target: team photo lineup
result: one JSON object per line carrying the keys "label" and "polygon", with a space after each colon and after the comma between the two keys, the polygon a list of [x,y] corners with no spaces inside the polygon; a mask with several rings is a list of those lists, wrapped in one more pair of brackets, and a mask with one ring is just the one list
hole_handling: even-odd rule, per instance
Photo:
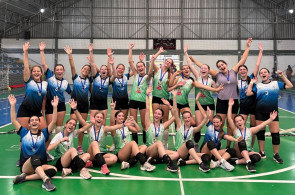
{"label": "team photo lineup", "polygon": [[[260,66],[263,53],[263,44],[256,45],[252,44],[252,38],[248,38],[241,59],[229,69],[227,62],[222,59],[218,60],[215,65],[208,65],[189,55],[189,45],[184,45],[183,55],[184,63],[178,71],[172,58],[167,58],[158,66],[156,61],[159,56],[169,52],[161,48],[149,58],[149,67],[145,63],[145,54],[133,55],[134,43],[130,43],[129,48],[128,65],[116,62],[115,52],[109,47],[106,52],[107,65],[100,64],[94,60],[95,45],[89,44],[89,54],[81,70],[76,69],[71,46],[65,45],[64,50],[68,57],[68,64],[56,64],[50,70],[45,58],[46,42],[39,42],[41,66],[29,64],[30,42],[23,44],[23,78],[25,85],[25,97],[16,113],[16,99],[12,92],[9,96],[11,122],[20,138],[20,157],[17,163],[21,172],[13,180],[14,185],[33,180],[43,180],[42,188],[48,191],[55,191],[54,176],[67,176],[73,172],[79,172],[82,179],[92,179],[88,168],[96,166],[105,176],[110,174],[115,163],[120,163],[121,169],[130,169],[138,163],[141,171],[154,172],[159,164],[165,164],[167,171],[178,174],[180,166],[196,164],[196,170],[209,174],[216,169],[222,169],[229,172],[233,171],[237,165],[242,165],[251,173],[256,172],[255,164],[266,158],[274,163],[283,164],[284,160],[280,156],[280,143],[278,105],[280,90],[293,88],[293,85],[280,69],[276,71],[277,79],[272,77],[270,70]],[[256,64],[246,64],[251,46],[259,49]],[[265,153],[265,141],[266,125],[270,131],[273,153]],[[65,69],[70,67],[72,82],[65,80]],[[67,103],[71,106],[70,119],[65,120]],[[174,148],[168,148],[169,139],[175,139]],[[195,103],[195,110],[190,109],[189,100]],[[111,104],[107,103],[110,90],[112,95]],[[70,94],[71,99],[66,103],[65,93]],[[110,124],[107,126],[107,116],[110,108]],[[87,149],[82,147],[82,143],[88,140]],[[110,137],[113,143],[108,148],[107,141]],[[132,86],[128,86],[128,80],[133,77]],[[254,143],[258,144],[259,150],[254,151]],[[254,72],[248,72],[248,66],[254,68]],[[175,129],[175,135],[171,135],[170,128]],[[188,96],[194,90],[194,97]],[[201,133],[205,137],[201,143]]]}

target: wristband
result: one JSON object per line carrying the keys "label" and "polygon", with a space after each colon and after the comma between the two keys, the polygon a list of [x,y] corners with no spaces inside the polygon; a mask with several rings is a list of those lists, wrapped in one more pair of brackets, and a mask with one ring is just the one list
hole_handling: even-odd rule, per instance
{"label": "wristband", "polygon": [[75,111],[73,112],[77,111],[77,108],[71,110]]}

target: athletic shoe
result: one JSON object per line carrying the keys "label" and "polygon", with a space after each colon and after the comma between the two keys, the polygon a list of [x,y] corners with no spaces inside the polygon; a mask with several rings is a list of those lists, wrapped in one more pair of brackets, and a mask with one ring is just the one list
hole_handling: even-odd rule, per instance
{"label": "athletic shoe", "polygon": [[16,162],[16,166],[19,167],[20,165],[20,160],[19,160]]}
{"label": "athletic shoe", "polygon": [[149,172],[153,171],[156,167],[147,162],[146,162],[142,165],[141,165],[140,169],[143,171],[145,171]]}
{"label": "athletic shoe", "polygon": [[62,171],[61,176],[64,177],[69,176],[67,175],[72,174],[72,169],[70,168],[63,168]]}
{"label": "athletic shoe", "polygon": [[105,175],[109,175],[110,173],[110,172],[106,164],[103,164],[101,167],[101,172]]}
{"label": "athletic shoe", "polygon": [[232,158],[231,158],[227,160],[229,164],[230,163],[232,165],[236,165],[236,160],[239,160],[239,158],[234,157]]}
{"label": "athletic shoe", "polygon": [[274,153],[273,160],[280,164],[283,164],[283,161],[280,157],[278,153],[276,153],[275,155]]}
{"label": "athletic shoe", "polygon": [[209,167],[203,162],[202,161],[199,165],[199,170],[204,171],[202,172],[206,172],[210,171]]}
{"label": "athletic shoe", "polygon": [[235,167],[230,164],[225,160],[224,160],[220,163],[220,167],[228,171],[232,171],[234,168]]}
{"label": "athletic shoe", "polygon": [[121,170],[126,169],[127,169],[131,166],[130,165],[128,162],[122,161],[121,166]]}
{"label": "athletic shoe", "polygon": [[47,160],[47,162],[55,160],[54,159],[54,155],[53,157],[50,153],[46,152]]}
{"label": "athletic shoe", "polygon": [[87,168],[82,168],[80,171],[80,176],[84,179],[91,179],[92,177],[92,176],[89,172]]}
{"label": "athletic shoe", "polygon": [[185,166],[186,164],[186,162],[181,158],[180,158],[177,163],[178,166]]}
{"label": "athletic shoe", "polygon": [[79,155],[83,154],[84,152],[81,145],[80,144],[77,148],[77,151]]}
{"label": "athletic shoe", "polygon": [[22,173],[22,174],[16,176],[13,181],[14,184],[22,183],[26,181],[26,173]]}
{"label": "athletic shoe", "polygon": [[110,152],[111,150],[111,152],[115,150],[115,144],[112,144],[109,150]]}
{"label": "athletic shoe", "polygon": [[199,147],[198,143],[195,143],[194,148],[196,152],[197,153],[201,153],[199,151]]}
{"label": "athletic shoe", "polygon": [[210,165],[211,170],[212,169],[216,168],[220,166],[220,162],[219,161],[215,161],[211,160]]}
{"label": "athletic shoe", "polygon": [[261,152],[260,150],[259,154],[261,155],[261,158],[265,159],[266,157],[265,152]]}
{"label": "athletic shoe", "polygon": [[173,172],[174,173],[178,171],[178,166],[175,165],[171,163],[172,164],[167,165],[167,171]]}
{"label": "athletic shoe", "polygon": [[246,164],[246,169],[250,172],[256,172],[256,170],[254,165],[251,161]]}
{"label": "athletic shoe", "polygon": [[155,159],[151,157],[150,156],[147,160],[147,162],[148,162],[153,165],[154,164],[156,164],[156,159]]}
{"label": "athletic shoe", "polygon": [[42,183],[42,188],[46,189],[46,191],[54,191],[56,188],[56,186],[52,184],[52,182],[50,178],[47,178],[43,184]]}
{"label": "athletic shoe", "polygon": [[85,168],[93,167],[93,164],[91,160],[88,160],[85,165]]}

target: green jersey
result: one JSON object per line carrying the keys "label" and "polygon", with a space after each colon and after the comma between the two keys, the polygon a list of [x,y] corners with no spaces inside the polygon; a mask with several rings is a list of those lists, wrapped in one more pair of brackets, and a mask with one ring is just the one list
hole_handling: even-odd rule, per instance
{"label": "green jersey", "polygon": [[121,129],[117,129],[116,132],[116,134],[114,138],[115,142],[115,153],[118,153],[120,149],[122,149],[125,145],[131,141],[131,133],[128,128],[128,127],[123,126],[125,127]]}
{"label": "green jersey", "polygon": [[150,146],[157,141],[163,141],[163,138],[164,128],[163,124],[159,124],[161,125],[157,128],[156,129],[153,122],[149,127],[146,133],[146,144],[148,148]]}
{"label": "green jersey", "polygon": [[107,134],[103,132],[104,127],[103,124],[97,133],[96,134],[96,130],[94,124],[91,128],[91,129],[88,134],[88,138],[89,146],[93,141],[97,141],[99,145],[100,151],[103,152],[107,152],[106,144],[106,140]]}
{"label": "green jersey", "polygon": [[192,125],[186,132],[184,130],[185,126],[183,123],[182,125],[178,130],[176,133],[175,138],[175,151],[177,151],[179,147],[181,147],[183,144],[184,143],[189,140],[193,140],[193,129]]}
{"label": "green jersey", "polygon": [[145,102],[146,100],[146,92],[148,85],[147,79],[148,75],[140,76],[138,73],[134,78],[134,79],[131,92],[130,100],[140,101],[141,102]]}
{"label": "green jersey", "polygon": [[193,80],[191,78],[186,80],[187,79],[183,79],[185,78],[180,77],[177,82],[178,83],[182,81],[183,81],[187,82],[182,86],[177,88],[177,94],[176,99],[178,104],[184,105],[188,104],[188,96],[192,88],[192,86]]}
{"label": "green jersey", "polygon": [[152,95],[156,97],[161,98],[167,99],[169,98],[168,87],[168,76],[169,72],[168,71],[164,72],[163,73],[161,69],[160,68],[154,76],[153,83],[153,90]]}
{"label": "green jersey", "polygon": [[[201,92],[201,97],[200,95],[199,101],[201,105],[207,105],[214,104],[214,99],[213,99],[211,91],[205,90],[206,89],[195,88],[195,96],[197,96],[198,92]],[[212,84],[212,79],[208,77],[207,81],[204,81],[200,76],[198,79],[198,82],[204,85],[211,86]]]}
{"label": "green jersey", "polygon": [[252,150],[252,145],[251,147],[252,141],[252,135],[251,131],[247,128],[246,127],[244,134],[242,133],[240,129],[237,129],[234,135],[234,139],[235,137],[236,139],[240,137],[243,137],[245,141],[247,146],[247,150],[250,151]]}

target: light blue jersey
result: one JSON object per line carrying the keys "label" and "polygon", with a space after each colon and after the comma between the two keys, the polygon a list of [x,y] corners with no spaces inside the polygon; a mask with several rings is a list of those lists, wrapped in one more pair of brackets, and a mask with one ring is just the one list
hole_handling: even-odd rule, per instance
{"label": "light blue jersey", "polygon": [[42,108],[42,105],[45,94],[46,96],[47,85],[48,85],[46,81],[36,82],[30,77],[30,79],[26,82],[25,83],[25,96],[23,101],[22,104],[23,105],[27,108],[28,108],[32,111],[41,112]]}
{"label": "light blue jersey", "polygon": [[[250,105],[255,104],[255,101],[256,97],[254,96],[247,96],[246,93],[249,85],[247,80],[240,80],[242,79],[238,80],[238,84],[240,100],[240,104],[242,104],[246,106],[247,105],[252,106]],[[250,76],[250,79],[253,79],[254,77],[253,72]]]}
{"label": "light blue jersey", "polygon": [[256,111],[263,113],[269,113],[275,110],[277,111],[278,109],[278,100],[279,90],[281,89],[285,89],[285,83],[278,81],[272,81],[269,83],[262,83],[254,84],[252,90],[253,92],[256,96]]}
{"label": "light blue jersey", "polygon": [[216,145],[218,150],[219,148],[220,150],[221,143],[222,142],[220,142],[224,135],[226,135],[225,131],[222,136],[220,140],[220,136],[219,136],[221,132],[221,129],[220,131],[216,131],[214,128],[213,124],[210,120],[209,123],[207,125],[207,129],[206,131],[204,140],[202,145],[203,145],[209,141],[213,141]]}
{"label": "light blue jersey", "polygon": [[87,101],[88,103],[88,94],[90,87],[91,81],[88,77],[84,79],[79,76],[76,74],[73,78],[73,90],[71,98],[75,99],[77,101]]}
{"label": "light blue jersey", "polygon": [[125,74],[124,74],[122,78],[114,78],[116,79],[112,82],[113,92],[113,98],[115,99],[119,99],[128,98],[127,84],[127,80],[129,80],[129,73]]}
{"label": "light blue jersey", "polygon": [[45,73],[48,84],[47,92],[48,90],[47,97],[47,101],[52,101],[54,96],[58,96],[59,100],[59,102],[65,102],[64,92],[66,91],[69,95],[72,91],[68,82],[62,78],[62,80],[57,79],[54,74],[50,69],[47,69],[46,73]]}
{"label": "light blue jersey", "polygon": [[102,79],[99,73],[98,72],[94,78],[93,82],[92,95],[91,93],[92,98],[97,99],[107,99],[109,86],[110,84],[110,77],[108,76],[107,75],[106,79]]}

